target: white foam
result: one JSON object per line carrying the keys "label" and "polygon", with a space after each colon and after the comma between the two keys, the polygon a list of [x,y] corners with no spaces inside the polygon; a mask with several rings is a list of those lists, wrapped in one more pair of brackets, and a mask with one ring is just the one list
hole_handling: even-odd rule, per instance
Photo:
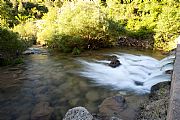
{"label": "white foam", "polygon": [[[139,93],[145,93],[150,92],[151,87],[156,84],[160,82],[166,81],[170,81],[171,79],[170,75],[165,74],[165,71],[174,69],[173,68],[173,66],[174,56],[169,56],[160,61],[155,59],[148,56],[144,56],[140,55],[140,56],[128,54],[124,54],[121,53],[117,54],[112,54],[117,56],[120,61],[122,65],[118,66],[120,67],[112,68],[106,64],[110,62],[111,61],[103,60],[96,60],[93,62],[88,62],[80,59],[80,63],[84,66],[83,70],[79,73],[83,76],[89,78],[97,84],[100,85],[106,85],[111,86],[115,89],[120,90],[130,90]],[[144,84],[142,85],[137,85],[134,81],[139,82]]]}

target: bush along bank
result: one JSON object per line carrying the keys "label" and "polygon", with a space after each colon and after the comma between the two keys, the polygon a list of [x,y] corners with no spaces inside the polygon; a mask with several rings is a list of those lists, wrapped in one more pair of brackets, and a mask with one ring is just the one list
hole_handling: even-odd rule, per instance
{"label": "bush along bank", "polygon": [[178,9],[180,8],[179,2],[171,0],[169,1],[145,1],[143,2],[135,0],[127,3],[122,3],[117,0],[107,0],[105,4],[98,3],[94,2],[68,2],[63,4],[61,8],[53,7],[50,8],[48,13],[44,15],[42,19],[44,23],[41,28],[37,33],[37,40],[41,42],[45,42],[50,48],[54,48],[64,52],[71,52],[77,54],[84,50],[91,49],[96,49],[105,47],[120,46],[127,46],[158,49],[159,50],[169,51],[175,47],[175,43],[174,39],[177,37],[180,32],[180,25],[178,21],[180,20],[180,13]]}
{"label": "bush along bank", "polygon": [[[179,11],[180,5],[179,1],[175,0],[147,1],[133,0],[129,1],[125,0],[117,0],[95,1],[74,1],[70,2],[52,1],[47,2],[41,1],[34,5],[32,1],[26,2],[22,0],[22,3],[16,4],[10,1],[3,1],[0,9],[2,13],[0,20],[3,26],[10,26],[14,32],[18,32],[23,39],[29,40],[43,44],[46,44],[50,48],[58,50],[62,52],[67,52],[75,54],[79,54],[85,50],[116,46],[124,46],[148,48],[156,49],[166,51],[173,49],[176,45],[174,39],[179,35],[180,31],[180,13]],[[13,11],[17,11],[12,16]],[[32,14],[24,14],[29,12]]]}
{"label": "bush along bank", "polygon": [[19,35],[19,34],[13,32],[5,28],[0,28],[0,66],[2,66],[10,64],[17,64],[22,62],[21,54],[28,46],[27,47],[27,43],[26,41],[21,39]]}

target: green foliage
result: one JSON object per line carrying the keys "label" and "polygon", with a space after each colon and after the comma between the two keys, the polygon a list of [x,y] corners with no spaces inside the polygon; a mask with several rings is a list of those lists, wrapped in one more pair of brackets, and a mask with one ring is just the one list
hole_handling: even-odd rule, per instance
{"label": "green foliage", "polygon": [[13,31],[19,33],[19,34],[22,40],[23,39],[25,41],[27,46],[31,46],[32,44],[36,44],[37,35],[35,34],[37,34],[37,30],[38,30],[35,23],[31,22],[25,22],[27,23],[23,23],[18,25],[13,28]]}
{"label": "green foliage", "polygon": [[8,64],[15,60],[20,61],[16,59],[18,58],[16,57],[19,57],[20,53],[26,48],[25,46],[25,42],[21,40],[18,34],[8,30],[0,27],[0,59],[3,65],[4,64]]}
{"label": "green foliage", "polygon": [[163,50],[167,51],[172,49],[175,47],[175,43],[174,39],[179,35],[180,31],[180,15],[179,8],[180,10],[180,5],[179,1],[172,0],[154,1],[145,1],[143,2],[139,0],[134,0],[123,5],[121,1],[113,0],[108,0],[107,3],[108,8],[106,10],[108,17],[122,25],[126,28],[126,33],[123,35],[127,36],[132,37],[136,39],[150,40],[154,42],[154,48],[156,49]]}
{"label": "green foliage", "polygon": [[73,55],[78,55],[82,52],[77,48],[75,47],[72,52]]}
{"label": "green foliage", "polygon": [[[92,2],[88,2],[84,3],[82,2],[78,2],[74,4],[64,4],[61,9],[60,13],[56,12],[54,12],[55,9],[49,11],[48,14],[43,17],[45,21],[44,27],[40,33],[38,33],[38,39],[43,39],[47,42],[49,47],[57,48],[62,51],[64,52],[68,52],[79,53],[79,51],[86,49],[96,49],[106,47],[110,47],[117,39],[121,32],[125,31],[124,30],[118,23],[114,22],[111,20],[106,19],[106,14],[104,13],[103,12],[99,6]],[[51,15],[53,17],[47,17]]]}
{"label": "green foliage", "polygon": [[82,51],[85,44],[84,41],[80,40],[82,39],[78,37],[74,37],[66,35],[53,35],[52,40],[54,41],[47,41],[47,45],[48,43],[49,47],[54,48],[56,48],[61,51],[66,52],[73,52],[71,53],[76,54],[80,53],[81,49]]}
{"label": "green foliage", "polygon": [[1,0],[0,1],[0,27],[10,27],[8,26],[12,27],[14,22],[15,24],[16,22],[14,15],[13,17],[13,12],[12,5],[9,1]]}
{"label": "green foliage", "polygon": [[162,50],[168,51],[176,46],[176,41],[174,41],[177,36],[179,36],[180,32],[180,11],[179,13],[180,5],[178,4],[171,6],[167,5],[163,7],[162,12],[162,14],[160,14],[157,23],[157,27],[155,29],[156,35],[155,33],[154,39],[155,37],[155,42],[154,47],[160,49],[164,49]]}
{"label": "green foliage", "polygon": [[[62,3],[58,0],[56,1],[61,7],[61,9],[54,7],[50,7],[48,12],[43,18],[44,24],[41,25],[42,27],[37,34],[37,39],[43,43],[47,43],[52,48],[56,48],[64,52],[71,52],[79,50],[92,49],[96,49],[105,47],[109,47],[116,44],[116,42],[119,36],[125,36],[140,40],[147,40],[151,42],[149,43],[154,43],[155,49],[168,50],[172,49],[173,43],[174,38],[178,35],[179,31],[179,26],[178,22],[180,17],[179,16],[179,4],[177,4],[177,1],[170,0],[166,1],[148,1],[134,0],[130,1],[114,0],[107,0],[106,3],[102,2],[101,3],[89,2],[68,2]],[[79,44],[77,47],[77,43]]]}
{"label": "green foliage", "polygon": [[24,11],[21,13],[24,14],[27,16],[31,16],[34,17],[38,19],[42,17],[44,13],[47,13],[48,11],[47,7],[42,4],[38,4],[30,2],[23,2],[23,5]]}
{"label": "green foliage", "polygon": [[[38,43],[43,44],[48,44],[49,48],[54,48],[64,52],[71,52],[74,54],[79,54],[81,51],[89,49],[96,49],[106,47],[110,47],[117,44],[116,43],[120,35],[121,36],[126,36],[131,39],[132,38],[138,40],[147,40],[154,44],[154,48],[162,50],[168,50],[172,49],[175,45],[174,39],[179,35],[180,31],[180,11],[179,13],[180,5],[179,0],[133,0],[110,0],[102,1],[104,0],[94,2],[90,1],[79,1],[73,0],[73,2],[67,1],[55,0],[49,1],[37,0],[32,2],[32,0],[27,1],[23,0],[0,0],[0,18],[1,26],[6,27],[12,27],[14,32],[19,32],[21,39],[23,39],[28,43],[33,43],[37,40]],[[33,21],[35,22],[28,22]]]}
{"label": "green foliage", "polygon": [[13,32],[6,29],[0,28],[0,43],[1,41],[0,46],[0,50],[4,52],[5,52],[9,51],[8,52],[13,54],[14,53],[15,55],[16,51],[17,50],[21,50],[23,49],[22,44],[23,44],[21,40],[20,42],[19,35]]}
{"label": "green foliage", "polygon": [[41,3],[37,4],[39,3],[26,2],[28,1],[24,2],[21,0],[1,0],[0,3],[0,22],[2,27],[9,27],[11,28],[18,24],[22,22],[25,22],[30,19],[40,19],[43,15],[43,14],[48,12],[48,10],[46,6]]}
{"label": "green foliage", "polygon": [[57,25],[59,24],[56,24],[57,16],[57,9],[53,7],[50,7],[49,10],[49,12],[43,16],[43,17],[42,21],[38,22],[37,25],[39,29],[38,28],[37,38],[37,42],[41,44],[45,44],[45,41],[49,41],[51,40],[53,35],[57,32]]}

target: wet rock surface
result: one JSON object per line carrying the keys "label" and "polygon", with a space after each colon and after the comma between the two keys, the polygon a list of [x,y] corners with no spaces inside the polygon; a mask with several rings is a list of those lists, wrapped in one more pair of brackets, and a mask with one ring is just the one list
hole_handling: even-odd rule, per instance
{"label": "wet rock surface", "polygon": [[117,56],[110,56],[109,55],[108,60],[110,60],[110,63],[108,65],[113,68],[115,68],[121,65],[120,61],[119,61]]}
{"label": "wet rock surface", "polygon": [[[166,87],[171,85],[171,82],[169,81],[165,82],[161,82],[151,87],[151,93],[149,95],[150,97],[154,97],[157,93],[158,91],[164,88],[166,88]],[[167,95],[166,94],[166,96],[167,96]]]}
{"label": "wet rock surface", "polygon": [[121,64],[119,60],[112,60],[109,64],[110,67],[114,68],[120,66]]}
{"label": "wet rock surface", "polygon": [[164,72],[167,74],[172,74],[173,72],[173,70],[168,70]]}
{"label": "wet rock surface", "polygon": [[138,86],[143,86],[143,82],[138,81],[134,81],[134,83]]}
{"label": "wet rock surface", "polygon": [[141,105],[139,113],[137,117],[137,120],[166,120],[167,118],[167,113],[169,100],[170,94],[170,82],[165,82],[161,83],[157,83],[159,84],[153,86],[151,90],[153,92],[149,95],[149,99],[147,100],[142,104]]}

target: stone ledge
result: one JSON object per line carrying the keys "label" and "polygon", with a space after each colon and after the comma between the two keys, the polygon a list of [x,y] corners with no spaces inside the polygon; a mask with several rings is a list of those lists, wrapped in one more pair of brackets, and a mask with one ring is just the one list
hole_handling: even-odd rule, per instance
{"label": "stone ledge", "polygon": [[179,44],[176,50],[176,58],[175,60],[173,73],[172,78],[171,86],[170,95],[169,106],[167,116],[167,120],[180,120],[180,46]]}

